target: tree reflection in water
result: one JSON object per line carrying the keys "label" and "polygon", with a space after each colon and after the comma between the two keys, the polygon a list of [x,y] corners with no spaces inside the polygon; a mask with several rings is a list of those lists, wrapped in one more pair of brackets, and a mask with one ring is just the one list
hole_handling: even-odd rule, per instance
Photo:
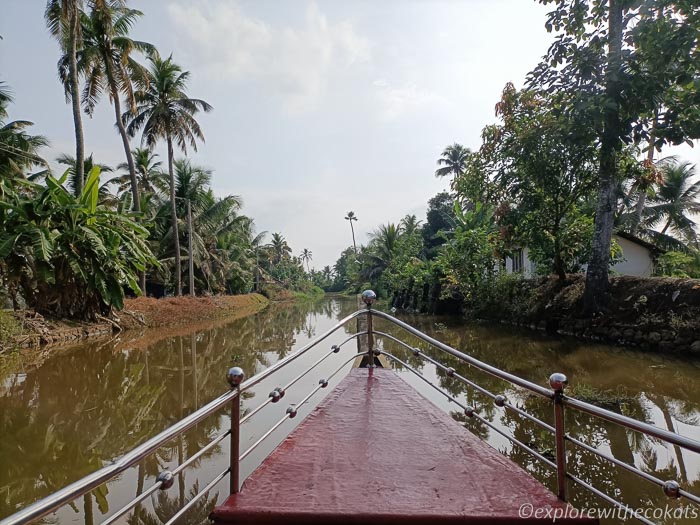
{"label": "tree reflection in water", "polygon": [[[566,373],[571,383],[582,382],[602,390],[625,391],[625,400],[613,409],[625,415],[677,432],[679,423],[686,425],[685,434],[700,440],[700,381],[697,371],[698,363],[668,358],[658,365],[659,357],[626,350],[583,344],[575,341],[551,339],[500,327],[452,325],[445,331],[442,321],[436,326],[434,317],[405,316],[404,320],[439,340],[480,360],[546,387],[548,375],[557,370]],[[581,441],[663,480],[675,479],[690,492],[700,493],[700,465],[697,455],[646,436],[568,409],[565,416],[567,432]],[[513,437],[553,460],[555,447],[552,435],[534,423],[510,411],[495,407],[491,399],[414,356],[396,343],[385,341],[381,347],[406,361],[463,402],[476,407],[479,414]],[[684,503],[667,499],[660,488],[570,443],[567,447],[568,470],[597,488],[634,507],[673,507]],[[505,394],[510,402],[547,423],[553,425],[553,409],[550,402],[511,386],[413,338],[402,335],[399,330],[382,321],[376,328],[405,340],[495,394]],[[556,484],[555,473],[524,450],[511,444],[474,419],[453,410],[443,397],[428,395],[471,431],[500,450],[554,491]],[[605,507],[605,503],[585,490],[571,486],[571,502],[579,508]],[[691,472],[686,462],[691,456],[694,460]],[[404,378],[413,383],[410,373],[406,372]],[[692,519],[670,523],[692,523]]]}
{"label": "tree reflection in water", "polygon": [[[143,334],[140,339],[59,349],[39,367],[23,369],[21,364],[4,372],[0,383],[0,518],[99,468],[226,391],[224,371],[233,364],[244,368],[249,376],[263,370],[356,309],[355,299],[328,299],[317,303],[274,305],[259,314],[229,322],[221,321],[197,332],[180,335],[161,329]],[[622,413],[676,430],[682,425],[685,434],[700,438],[700,384],[696,364],[670,360],[658,363],[643,354],[534,336],[500,327],[465,326],[458,320],[415,315],[404,320],[437,338],[488,363],[543,385],[554,370],[568,374],[572,384],[585,383],[599,389],[624,388],[628,398],[618,409]],[[59,521],[75,520],[75,512],[84,523],[98,522],[152,484],[159,473],[192,455],[230,424],[225,410],[218,416],[209,418],[166,446],[112,483],[59,513]],[[694,493],[700,492],[700,465],[696,458],[629,431],[569,410],[566,415],[567,430],[579,439],[663,479],[676,479]],[[494,406],[490,400],[394,344],[380,340],[378,344],[417,368],[460,399],[475,406],[481,415],[544,455],[551,456],[554,446],[552,437],[531,422]],[[569,444],[569,466],[585,480],[631,504],[666,505],[661,490]],[[199,482],[206,483],[221,471],[229,456],[226,441],[195,463],[171,490],[148,499],[129,518],[129,523],[157,524],[174,515],[176,505],[189,499]],[[548,402],[522,392],[447,355],[429,353],[494,393],[502,393],[521,408],[551,424],[552,408]],[[522,450],[510,446],[474,420],[455,414],[469,429],[498,448],[553,489],[553,473]],[[221,483],[181,523],[202,524],[211,506],[226,489]],[[602,505],[585,491],[573,490],[573,502],[581,507]],[[375,327],[422,348],[426,347],[378,319]],[[432,396],[421,385],[420,390],[448,412],[456,407]],[[256,406],[246,401],[244,409]],[[355,352],[350,343],[345,350]]]}

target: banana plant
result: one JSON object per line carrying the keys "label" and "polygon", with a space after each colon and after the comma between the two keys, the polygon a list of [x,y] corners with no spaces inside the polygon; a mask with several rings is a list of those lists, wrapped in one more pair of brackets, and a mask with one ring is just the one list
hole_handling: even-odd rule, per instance
{"label": "banana plant", "polygon": [[122,309],[125,288],[141,293],[137,281],[138,272],[149,266],[158,265],[146,242],[148,231],[136,221],[133,214],[118,213],[99,204],[99,167],[94,167],[87,176],[83,189],[78,196],[73,196],[64,186],[68,171],[59,180],[47,174],[44,186],[28,182],[22,192],[8,192],[0,197],[0,218],[2,225],[0,236],[0,276],[12,294],[21,294],[29,306],[45,315],[81,319],[94,319],[99,315],[108,315],[112,308]]}

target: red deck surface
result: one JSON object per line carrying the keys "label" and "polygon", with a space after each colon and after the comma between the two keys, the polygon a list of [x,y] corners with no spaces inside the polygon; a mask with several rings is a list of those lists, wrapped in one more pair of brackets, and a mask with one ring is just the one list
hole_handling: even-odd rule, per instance
{"label": "red deck surface", "polygon": [[[419,394],[392,371],[383,369],[354,369],[307,419],[298,426],[244,483],[240,493],[230,497],[210,515],[214,521],[243,524],[381,524],[510,523],[519,520],[518,510],[522,504],[531,504],[534,509],[564,509],[566,505],[517,465],[483,442]],[[592,520],[558,519],[557,523],[596,523]],[[551,517],[523,520],[529,523],[553,523]]]}

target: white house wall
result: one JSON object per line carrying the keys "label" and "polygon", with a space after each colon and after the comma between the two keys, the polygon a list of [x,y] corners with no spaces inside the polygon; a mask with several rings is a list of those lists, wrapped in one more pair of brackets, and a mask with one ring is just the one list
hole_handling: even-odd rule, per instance
{"label": "white house wall", "polygon": [[[653,261],[650,250],[636,243],[615,235],[614,238],[618,243],[623,251],[623,260],[612,266],[611,271],[617,274],[644,277],[648,277],[652,275],[653,271]],[[523,250],[523,273],[526,278],[535,275],[536,266],[529,258],[529,250],[526,246]],[[513,261],[511,257],[506,257],[506,273],[513,273]],[[582,271],[586,272],[586,265],[583,265]]]}
{"label": "white house wall", "polygon": [[612,266],[611,270],[621,275],[627,275],[645,277],[650,277],[653,272],[653,262],[650,251],[646,248],[633,242],[618,236],[614,236],[616,240],[622,249],[624,259],[620,262]]}

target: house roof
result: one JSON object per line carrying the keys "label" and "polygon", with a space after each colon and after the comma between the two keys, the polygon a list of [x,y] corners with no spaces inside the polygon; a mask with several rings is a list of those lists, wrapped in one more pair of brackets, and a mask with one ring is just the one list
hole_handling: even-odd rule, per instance
{"label": "house roof", "polygon": [[662,254],[666,252],[666,250],[664,250],[654,244],[640,238],[630,233],[622,231],[616,231],[615,235],[628,241],[632,242],[641,246],[656,254]]}

